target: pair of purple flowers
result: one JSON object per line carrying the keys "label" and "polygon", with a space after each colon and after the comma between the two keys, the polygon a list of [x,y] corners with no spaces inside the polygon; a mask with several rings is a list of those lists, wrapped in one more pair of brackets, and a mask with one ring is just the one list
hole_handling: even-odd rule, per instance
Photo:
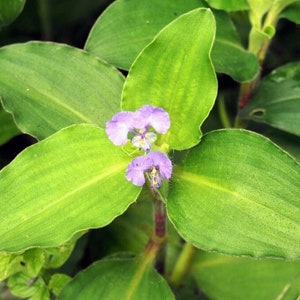
{"label": "pair of purple flowers", "polygon": [[134,112],[125,111],[115,114],[112,119],[106,123],[106,131],[109,138],[115,145],[121,146],[126,144],[130,140],[132,144],[141,150],[145,151],[145,155],[134,158],[127,168],[125,177],[135,185],[142,186],[145,182],[145,172],[149,179],[151,187],[156,188],[160,187],[162,183],[162,178],[166,179],[170,179],[172,172],[172,164],[168,157],[164,153],[157,151],[151,151],[151,147],[158,137],[156,133],[165,134],[168,130],[170,126],[170,119],[168,113],[161,108],[154,107],[150,105],[146,105]]}

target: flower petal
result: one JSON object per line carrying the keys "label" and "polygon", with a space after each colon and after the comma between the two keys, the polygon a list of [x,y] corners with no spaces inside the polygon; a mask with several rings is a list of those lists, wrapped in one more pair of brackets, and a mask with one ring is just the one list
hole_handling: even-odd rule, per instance
{"label": "flower petal", "polygon": [[154,166],[159,169],[161,176],[166,179],[170,179],[172,174],[172,163],[170,160],[164,153],[156,151],[152,151],[147,154],[148,158],[151,159],[152,163],[152,166]]}
{"label": "flower petal", "polygon": [[132,161],[128,166],[126,172],[126,176],[127,180],[131,181],[134,185],[141,186],[145,183],[145,179],[144,172],[150,169],[152,165],[152,161],[146,156],[139,156],[132,160]]}
{"label": "flower petal", "polygon": [[116,145],[125,145],[128,139],[128,132],[134,129],[132,122],[133,120],[134,113],[132,112],[131,112],[126,111],[115,114],[112,119],[112,120],[107,122],[106,125],[106,132],[110,140]]}
{"label": "flower petal", "polygon": [[145,105],[135,112],[135,119],[134,123],[136,128],[146,128],[150,126],[152,126],[157,132],[162,134],[167,132],[170,127],[170,120],[169,115],[164,109],[151,106],[152,105]]}

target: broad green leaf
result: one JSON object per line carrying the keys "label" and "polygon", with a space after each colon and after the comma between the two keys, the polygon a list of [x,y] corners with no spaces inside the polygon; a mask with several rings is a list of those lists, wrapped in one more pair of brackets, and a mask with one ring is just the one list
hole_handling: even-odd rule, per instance
{"label": "broad green leaf", "polygon": [[220,11],[215,11],[214,14],[216,21],[217,26],[216,37],[212,51],[212,60],[217,72],[224,73],[230,76],[235,80],[241,82],[250,80],[255,77],[258,72],[259,68],[258,60],[254,54],[249,52],[244,49],[239,39],[236,29],[233,24],[228,14],[224,12]]}
{"label": "broad green leaf", "polygon": [[207,3],[212,7],[217,9],[221,9],[230,12],[230,11],[247,10],[249,7],[247,0],[206,0]]}
{"label": "broad green leaf", "polygon": [[[124,69],[128,70],[139,53],[154,37],[160,30],[174,19],[184,13],[199,7],[207,7],[206,2],[198,0],[180,1],[178,0],[169,2],[156,0],[152,1],[146,1],[134,0],[130,1],[118,0],[113,3],[98,19],[90,33],[85,46],[86,50],[95,54],[103,58],[110,63]],[[213,48],[212,55],[212,59],[217,72],[225,73],[238,81],[244,81],[251,80],[258,71],[258,64],[255,56],[244,50],[237,36],[235,29],[228,16],[225,18],[221,11],[215,11],[217,26],[216,41]]]}
{"label": "broad green leaf", "polygon": [[85,50],[91,52],[104,59],[110,63],[128,71],[132,63],[139,53],[153,38],[164,26],[180,15],[184,13],[204,5],[204,1],[198,0],[188,0],[184,1],[180,0],[167,1],[155,0],[148,1],[134,0],[129,1],[123,0],[114,1],[101,15],[93,27],[90,33],[85,46]]}
{"label": "broad green leaf", "polygon": [[239,258],[212,253],[207,253],[201,252],[195,257],[191,272],[194,277],[199,287],[210,299],[222,300],[243,299],[251,300],[266,299],[278,299],[285,300],[296,299],[300,294],[300,261],[291,262],[271,259],[256,260],[247,258]]}
{"label": "broad green leaf", "polygon": [[79,299],[77,300],[95,299],[116,300],[114,299],[135,300],[158,300],[165,299],[163,300],[175,299],[169,287],[163,278],[155,271],[151,265],[145,265],[144,261],[140,259],[123,260],[117,259],[108,259],[95,263],[87,269],[79,274],[65,287],[60,295],[59,294],[58,300]]}
{"label": "broad green leaf", "polygon": [[122,95],[122,109],[127,110],[135,110],[145,104],[151,104],[155,106],[162,107],[169,112],[171,123],[169,135],[165,136],[165,141],[173,149],[186,149],[198,143],[201,136],[199,128],[209,113],[214,103],[217,90],[217,83],[215,73],[210,60],[210,52],[215,32],[215,22],[211,11],[206,9],[197,9],[179,17],[163,29],[156,37],[140,54],[132,66],[125,82]]}
{"label": "broad green leaf", "polygon": [[293,134],[300,135],[300,87],[299,83],[300,75],[300,63],[291,63],[276,69],[263,79],[258,89],[249,103],[240,113],[240,117],[243,118],[266,123],[276,128],[289,132]]}
{"label": "broad green leaf", "polygon": [[102,129],[86,124],[69,127],[26,149],[9,165],[0,172],[1,207],[0,216],[0,251],[7,251],[12,252],[34,247],[52,247],[60,245],[70,238],[76,232],[107,225],[117,216],[123,213],[131,203],[135,200],[141,189],[132,185],[125,177],[125,170],[131,158],[122,151],[121,147],[116,147],[110,142]]}
{"label": "broad green leaf", "polygon": [[175,168],[167,206],[169,217],[180,234],[188,241],[200,248],[235,255],[244,255],[258,257],[270,256],[292,259],[300,258],[300,203],[299,199],[300,189],[300,168],[299,164],[269,140],[255,133],[244,130],[219,130],[205,135],[199,145],[190,151],[183,165]]}
{"label": "broad green leaf", "polygon": [[16,126],[11,116],[11,115],[4,111],[0,103],[0,145],[6,142],[15,136],[20,133],[20,132]]}
{"label": "broad green leaf", "polygon": [[21,12],[22,11],[25,4],[26,0],[0,0],[0,31],[3,26],[7,25],[16,19],[17,17]]}
{"label": "broad green leaf", "polygon": [[31,42],[23,44],[17,44],[0,48],[0,70],[0,94],[4,108],[8,111],[13,113],[16,123],[22,131],[42,139],[65,127],[73,124],[84,123],[97,124],[103,128],[106,122],[119,110],[120,97],[124,80],[122,75],[113,67],[84,51],[66,45],[42,42]]}
{"label": "broad green leaf", "polygon": [[299,3],[294,3],[291,5],[287,7],[281,12],[280,17],[285,18],[297,24],[300,24],[300,3],[298,2]]}

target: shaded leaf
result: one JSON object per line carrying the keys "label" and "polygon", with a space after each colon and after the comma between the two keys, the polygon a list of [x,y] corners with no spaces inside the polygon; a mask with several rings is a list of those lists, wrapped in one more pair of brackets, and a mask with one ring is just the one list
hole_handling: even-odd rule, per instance
{"label": "shaded leaf", "polygon": [[13,22],[21,12],[22,11],[25,4],[26,0],[0,0],[0,28]]}
{"label": "shaded leaf", "polygon": [[186,149],[198,143],[201,135],[199,128],[209,113],[214,103],[217,90],[217,83],[215,73],[209,56],[215,32],[215,23],[211,11],[206,9],[197,9],[181,16],[164,28],[156,37],[140,54],[132,66],[125,82],[122,95],[122,109],[127,110],[135,110],[145,104],[151,104],[155,106],[162,107],[169,113],[171,121],[170,130],[161,143],[166,142],[173,149]]}
{"label": "shaded leaf", "polygon": [[42,139],[67,126],[79,123],[92,123],[104,127],[106,121],[110,119],[119,109],[120,97],[124,78],[116,69],[87,52],[65,45],[52,43],[38,42],[30,42],[23,44],[17,44],[0,48],[0,67],[2,71],[0,75],[0,94],[4,108],[8,111],[13,113],[16,123],[22,131]]}
{"label": "shaded leaf", "polygon": [[91,299],[97,299],[116,300],[114,299],[138,300],[142,299],[147,300],[175,299],[169,287],[163,278],[155,271],[151,265],[144,265],[144,261],[141,259],[122,260],[118,259],[109,259],[97,262],[81,273],[66,286],[58,298],[60,300],[76,299],[80,300]]}
{"label": "shaded leaf", "polygon": [[298,2],[299,3],[294,3],[291,5],[287,7],[281,12],[280,17],[285,18],[297,24],[300,24],[300,3]]}
{"label": "shaded leaf", "polygon": [[85,50],[95,54],[112,64],[123,69],[128,70],[132,63],[139,53],[153,38],[162,28],[174,19],[182,14],[198,7],[204,6],[205,2],[200,0],[193,0],[183,1],[179,0],[167,1],[154,0],[150,1],[131,0],[131,1],[118,0],[112,3],[101,15],[93,27],[85,45]]}
{"label": "shaded leaf", "polygon": [[11,115],[4,111],[0,103],[0,145],[6,142],[15,136],[20,133],[20,132],[16,126],[11,116]]}
{"label": "shaded leaf", "polygon": [[240,117],[242,118],[266,123],[276,128],[298,135],[300,135],[300,83],[300,63],[291,63],[276,69],[263,79],[258,89],[249,103],[244,109],[240,111]]}
{"label": "shaded leaf", "polygon": [[[199,7],[205,7],[208,5],[203,1],[197,0],[167,2],[158,0],[152,1],[138,1],[140,0],[126,1],[120,0],[114,2],[98,19],[90,33],[85,46],[86,50],[95,54],[103,58],[113,65],[128,70],[139,53],[154,37],[160,30],[174,19],[182,14]],[[215,67],[218,72],[225,73],[238,81],[246,81],[252,79],[258,71],[258,64],[254,55],[246,51],[242,46],[238,38],[235,30],[228,16],[224,17],[223,11],[215,11],[217,26],[217,35],[212,54],[212,59]]]}
{"label": "shaded leaf", "polygon": [[48,285],[49,288],[55,296],[58,296],[67,283],[72,279],[71,277],[65,274],[55,273],[57,274],[52,275]]}
{"label": "shaded leaf", "polygon": [[249,6],[247,0],[206,0],[207,3],[212,7],[217,9],[221,9],[227,11],[233,11],[244,10],[249,9]]}
{"label": "shaded leaf", "polygon": [[300,187],[300,167],[293,159],[267,139],[250,131],[242,130],[220,130],[205,135],[199,145],[190,151],[183,165],[175,168],[167,206],[169,216],[180,234],[188,241],[200,248],[235,255],[245,255],[258,257],[271,256],[295,259],[300,257],[300,203],[299,199]]}
{"label": "shaded leaf", "polygon": [[230,76],[235,80],[241,82],[250,80],[255,77],[258,72],[259,66],[258,61],[255,55],[251,53],[244,49],[239,39],[236,29],[233,24],[228,14],[224,12],[220,11],[215,11],[214,15],[216,19],[217,27],[216,37],[212,51],[212,59],[217,72],[224,73]]}
{"label": "shaded leaf", "polygon": [[300,261],[291,262],[272,259],[257,260],[246,258],[239,258],[210,253],[200,252],[195,259],[191,271],[199,287],[210,299],[223,300],[244,299],[246,294],[247,300],[270,299],[280,299],[284,300],[297,299],[300,293]]}
{"label": "shaded leaf", "polygon": [[26,149],[9,165],[0,172],[1,207],[0,216],[0,251],[8,251],[12,252],[34,247],[51,247],[60,245],[70,238],[76,232],[107,225],[117,216],[123,213],[131,203],[135,201],[140,190],[125,179],[125,170],[130,159],[119,147],[115,147],[108,139],[104,131],[91,125],[83,124],[69,127]]}

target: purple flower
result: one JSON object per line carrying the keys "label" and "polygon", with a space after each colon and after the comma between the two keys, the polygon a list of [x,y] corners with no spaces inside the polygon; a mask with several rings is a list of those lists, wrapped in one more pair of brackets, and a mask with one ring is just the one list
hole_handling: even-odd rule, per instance
{"label": "purple flower", "polygon": [[167,112],[161,108],[157,108],[150,105],[145,105],[136,111],[132,112],[126,111],[115,114],[112,119],[106,123],[106,131],[109,138],[115,145],[125,145],[128,140],[128,135],[130,132],[133,136],[131,139],[132,144],[137,147],[147,152],[151,149],[151,145],[157,138],[156,133],[150,130],[154,129],[158,133],[163,134],[167,132],[170,126],[170,120],[169,116]]}
{"label": "purple flower", "polygon": [[141,186],[145,183],[145,172],[147,172],[150,179],[150,183],[151,187],[157,188],[161,186],[162,182],[162,178],[166,179],[170,179],[172,172],[172,164],[168,157],[163,153],[155,151],[150,151],[147,155],[143,156],[139,156],[132,160],[132,161],[128,166],[126,172],[126,178],[134,184],[134,185]]}

